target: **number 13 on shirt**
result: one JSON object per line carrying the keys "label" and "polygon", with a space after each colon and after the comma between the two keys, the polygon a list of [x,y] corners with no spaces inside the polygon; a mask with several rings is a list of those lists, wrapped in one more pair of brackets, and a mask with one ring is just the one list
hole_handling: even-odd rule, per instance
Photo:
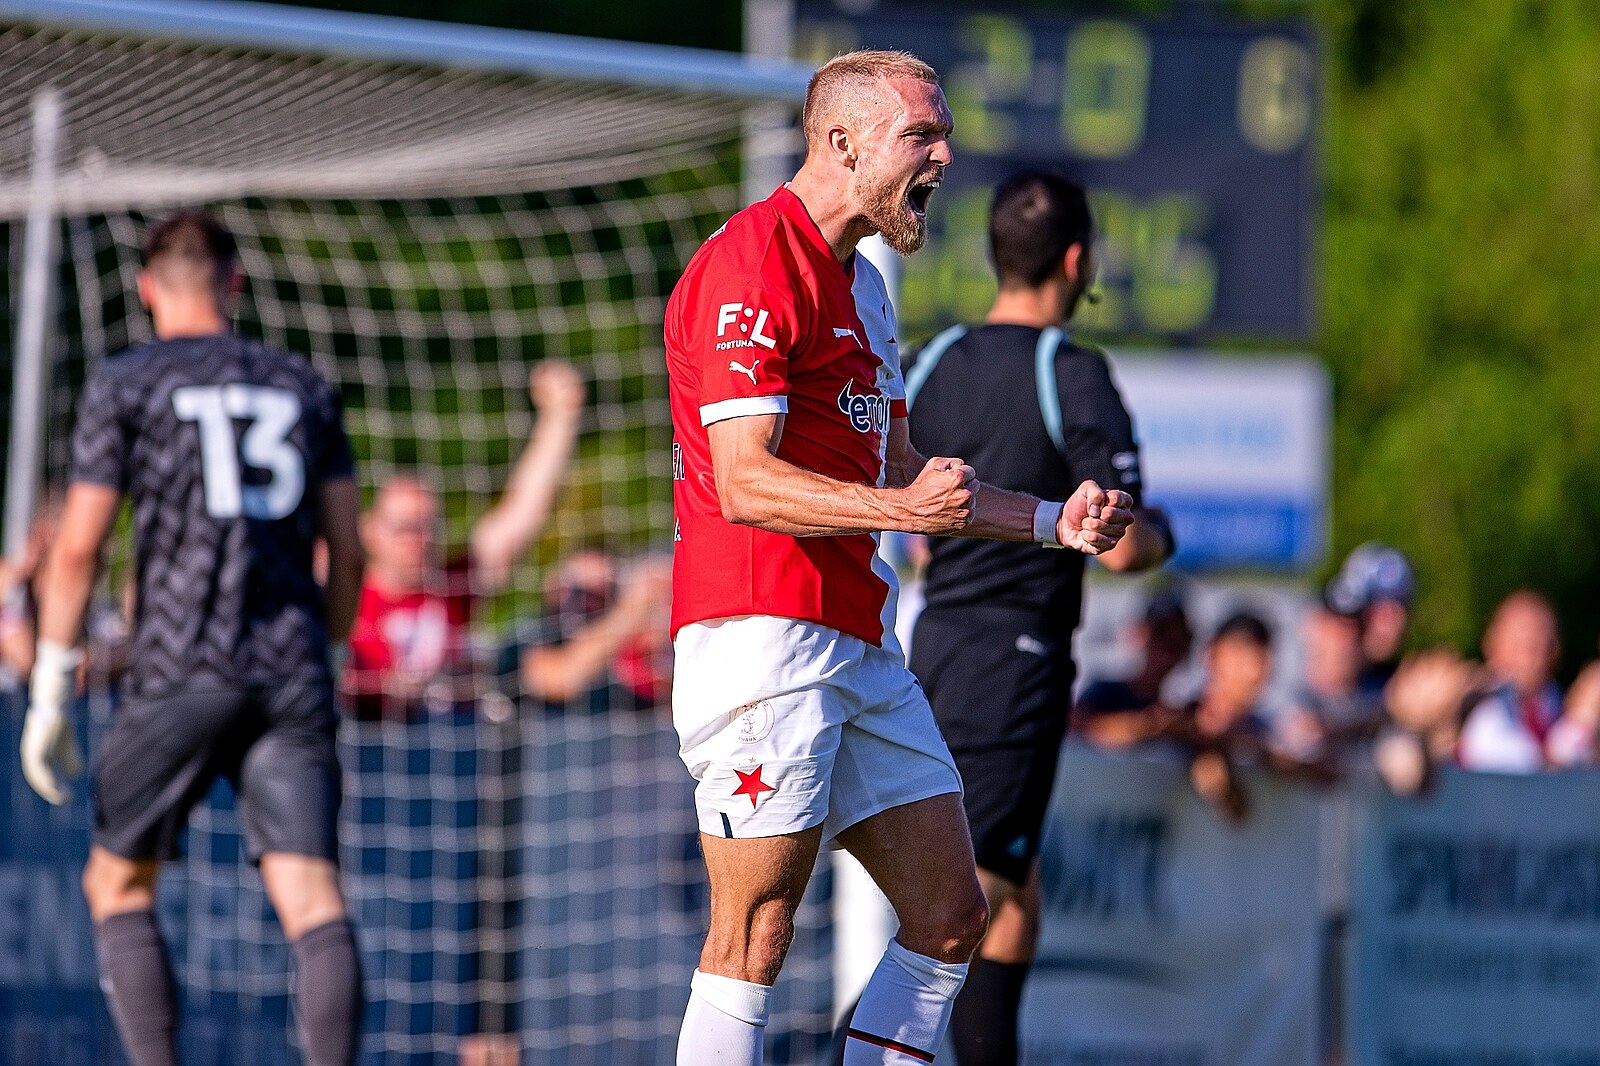
{"label": "number 13 on shirt", "polygon": [[[215,386],[189,386],[176,389],[172,395],[174,412],[180,420],[198,423],[206,507],[210,516],[221,519],[240,517],[274,520],[289,516],[299,504],[305,489],[305,464],[302,455],[287,438],[302,414],[300,400],[292,391],[282,388],[237,384]],[[265,485],[242,484],[241,464],[268,471],[272,475]],[[251,421],[236,447],[233,420]]]}

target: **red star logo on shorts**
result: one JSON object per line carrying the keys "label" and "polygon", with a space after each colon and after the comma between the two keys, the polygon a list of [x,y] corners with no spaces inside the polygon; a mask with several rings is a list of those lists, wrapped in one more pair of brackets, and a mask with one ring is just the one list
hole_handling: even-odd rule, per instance
{"label": "red star logo on shorts", "polygon": [[761,794],[768,791],[776,791],[776,787],[766,783],[761,779],[762,765],[757,765],[754,770],[748,773],[738,770],[734,771],[740,780],[740,786],[733,791],[734,796],[745,795],[749,797],[754,811]]}

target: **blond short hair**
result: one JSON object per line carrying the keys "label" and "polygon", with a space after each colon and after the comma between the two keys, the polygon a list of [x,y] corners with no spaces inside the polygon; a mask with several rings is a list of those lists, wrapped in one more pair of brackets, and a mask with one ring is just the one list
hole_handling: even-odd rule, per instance
{"label": "blond short hair", "polygon": [[810,81],[802,111],[802,127],[809,150],[817,147],[824,136],[827,124],[842,112],[853,115],[859,113],[863,96],[872,91],[878,82],[889,79],[909,79],[938,84],[938,75],[930,65],[909,52],[890,50],[859,50],[837,56],[820,66]]}

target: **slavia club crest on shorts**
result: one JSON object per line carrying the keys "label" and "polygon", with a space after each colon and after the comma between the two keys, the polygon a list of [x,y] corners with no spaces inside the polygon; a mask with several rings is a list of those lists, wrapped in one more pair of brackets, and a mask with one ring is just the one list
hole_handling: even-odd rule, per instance
{"label": "slavia club crest on shorts", "polygon": [[775,723],[775,716],[771,705],[765,700],[750,703],[739,709],[737,737],[740,743],[747,744],[757,743],[767,738],[771,733]]}

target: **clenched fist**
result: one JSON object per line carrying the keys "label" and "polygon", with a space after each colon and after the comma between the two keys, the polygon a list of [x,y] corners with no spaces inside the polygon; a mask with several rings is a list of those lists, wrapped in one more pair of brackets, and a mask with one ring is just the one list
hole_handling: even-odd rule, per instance
{"label": "clenched fist", "polygon": [[1057,523],[1057,538],[1061,544],[1089,555],[1099,555],[1112,549],[1120,540],[1133,520],[1132,500],[1129,494],[1121,490],[1104,490],[1091,479],[1082,483],[1065,504]]}
{"label": "clenched fist", "polygon": [[930,458],[922,471],[912,483],[904,488],[905,502],[918,524],[909,531],[935,535],[950,535],[963,529],[970,523],[974,492],[970,486],[975,482],[975,472],[958,458]]}
{"label": "clenched fist", "polygon": [[529,394],[534,406],[541,414],[562,413],[575,414],[581,410],[586,400],[586,387],[583,377],[572,364],[564,360],[551,358],[542,361],[534,367],[529,376]]}

